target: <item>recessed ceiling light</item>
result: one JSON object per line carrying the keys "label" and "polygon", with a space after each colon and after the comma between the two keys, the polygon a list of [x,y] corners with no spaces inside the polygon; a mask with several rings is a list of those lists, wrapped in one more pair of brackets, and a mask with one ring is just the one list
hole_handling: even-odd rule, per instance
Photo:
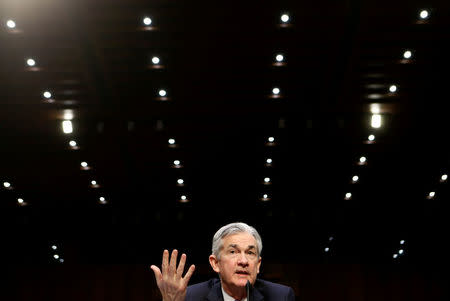
{"label": "recessed ceiling light", "polygon": [[81,166],[83,167],[87,167],[88,166],[87,162],[81,162]]}
{"label": "recessed ceiling light", "polygon": [[282,62],[284,60],[284,56],[281,54],[277,54],[275,58],[277,62]]}
{"label": "recessed ceiling light", "polygon": [[435,192],[433,191],[431,193],[430,191],[428,195],[431,199],[432,198],[435,196]]}
{"label": "recessed ceiling light", "polygon": [[181,185],[182,184],[184,184],[184,180],[183,179],[179,179],[178,178],[177,183]]}
{"label": "recessed ceiling light", "polygon": [[290,18],[288,14],[283,14],[280,19],[282,19],[280,20],[284,23],[287,23],[288,22]]}
{"label": "recessed ceiling light", "polygon": [[97,185],[97,182],[94,180],[92,180],[91,183],[91,185]]}
{"label": "recessed ceiling light", "polygon": [[169,145],[170,144],[171,145],[175,144],[175,139],[171,138],[168,140]]}
{"label": "recessed ceiling light", "polygon": [[412,56],[412,52],[410,50],[406,50],[403,55],[404,58],[406,59],[410,59]]}
{"label": "recessed ceiling light", "polygon": [[161,97],[162,97],[166,96],[167,92],[164,90],[159,90],[159,92],[158,92]]}
{"label": "recessed ceiling light", "polygon": [[402,255],[404,252],[403,248],[402,250],[401,248],[398,252],[399,255]]}
{"label": "recessed ceiling light", "polygon": [[43,96],[48,99],[52,97],[52,95],[49,91],[45,91],[44,93],[43,91]]}
{"label": "recessed ceiling light", "polygon": [[265,177],[264,180],[265,183],[270,183],[271,181],[272,180],[268,177]]}
{"label": "recessed ceiling light", "polygon": [[370,141],[374,141],[375,139],[375,135],[372,134],[368,136],[368,140]]}
{"label": "recessed ceiling light", "polygon": [[69,120],[64,120],[62,123],[63,132],[66,134],[69,134],[73,132],[73,126],[71,121]]}
{"label": "recessed ceiling light", "polygon": [[326,252],[328,252],[330,250],[329,247],[327,247],[323,250]]}
{"label": "recessed ceiling light", "polygon": [[405,242],[405,240],[400,240],[400,244],[403,245]]}
{"label": "recessed ceiling light", "polygon": [[11,184],[8,182],[4,182],[3,185],[6,189],[7,188],[11,187]]}
{"label": "recessed ceiling light", "polygon": [[441,177],[442,182],[443,181],[446,181],[448,179],[448,175],[447,174],[443,174]]}
{"label": "recessed ceiling light", "polygon": [[36,63],[34,59],[30,58],[28,59],[27,60],[27,65],[31,67],[35,66]]}
{"label": "recessed ceiling light", "polygon": [[419,15],[421,19],[427,19],[429,16],[429,12],[427,10],[424,10],[420,11]]}
{"label": "recessed ceiling light", "polygon": [[359,178],[356,174],[355,176],[352,177],[352,181],[355,183],[358,182]]}
{"label": "recessed ceiling light", "polygon": [[396,85],[392,85],[389,87],[389,91],[392,93],[396,92],[397,90],[397,86]]}
{"label": "recessed ceiling light", "polygon": [[267,158],[266,161],[267,164],[270,164],[274,161],[270,158]]}
{"label": "recessed ceiling light", "polygon": [[143,20],[144,25],[148,26],[151,25],[152,21],[151,18],[147,17],[146,16]]}
{"label": "recessed ceiling light", "polygon": [[345,194],[345,200],[350,200],[352,196],[352,193],[349,192]]}
{"label": "recessed ceiling light", "polygon": [[76,141],[72,140],[69,142],[69,145],[72,147],[78,146],[77,145]]}
{"label": "recessed ceiling light", "polygon": [[105,203],[106,201],[107,200],[103,197],[99,197],[99,201],[102,203]]}
{"label": "recessed ceiling light", "polygon": [[393,254],[393,258],[396,259],[398,256],[398,254]]}
{"label": "recessed ceiling light", "polygon": [[16,23],[12,20],[8,20],[6,23],[7,27],[11,29],[14,29],[16,27]]}
{"label": "recessed ceiling light", "polygon": [[54,250],[58,249],[57,248],[57,246],[56,245],[52,245],[51,249],[52,248]]}
{"label": "recessed ceiling light", "polygon": [[360,156],[359,162],[361,163],[365,163],[367,159],[365,158],[367,157],[362,156],[361,158]]}
{"label": "recessed ceiling light", "polygon": [[59,259],[59,255],[58,254],[54,254],[53,256],[55,259]]}
{"label": "recessed ceiling light", "polygon": [[159,58],[155,56],[155,57],[152,58],[152,63],[155,64],[155,65],[160,63],[160,59]]}
{"label": "recessed ceiling light", "polygon": [[379,114],[373,114],[371,120],[371,126],[374,128],[380,128],[381,126],[381,115]]}
{"label": "recessed ceiling light", "polygon": [[275,138],[273,137],[268,137],[268,142],[272,142],[270,143],[274,142]]}
{"label": "recessed ceiling light", "polygon": [[24,202],[25,201],[21,198],[18,198],[17,200],[19,204],[23,204]]}
{"label": "recessed ceiling light", "polygon": [[278,95],[280,93],[280,89],[276,87],[272,89],[272,93],[275,95]]}
{"label": "recessed ceiling light", "polygon": [[180,163],[180,160],[175,160],[174,159],[173,164],[177,166],[180,165],[181,161]]}

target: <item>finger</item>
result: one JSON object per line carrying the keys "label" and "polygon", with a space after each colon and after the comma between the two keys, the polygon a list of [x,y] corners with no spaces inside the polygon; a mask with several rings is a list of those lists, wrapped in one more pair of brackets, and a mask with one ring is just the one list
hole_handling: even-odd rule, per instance
{"label": "finger", "polygon": [[180,258],[180,260],[179,264],[177,268],[177,277],[178,279],[181,278],[184,270],[186,259],[186,254],[182,254]]}
{"label": "finger", "polygon": [[183,279],[184,279],[185,284],[187,285],[192,275],[195,270],[195,265],[191,265]]}
{"label": "finger", "polygon": [[158,287],[160,287],[160,284],[162,280],[162,275],[160,270],[157,266],[153,265],[150,268],[153,270],[155,277]]}
{"label": "finger", "polygon": [[162,274],[163,276],[167,276],[168,275],[169,267],[169,252],[168,250],[164,250],[163,254],[162,265]]}
{"label": "finger", "polygon": [[170,261],[169,266],[169,275],[174,276],[176,276],[176,267],[178,251],[175,248],[172,252]]}

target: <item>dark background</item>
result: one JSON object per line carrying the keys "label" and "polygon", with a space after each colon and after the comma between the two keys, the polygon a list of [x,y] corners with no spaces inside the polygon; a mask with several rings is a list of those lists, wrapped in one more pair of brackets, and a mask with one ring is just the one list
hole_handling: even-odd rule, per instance
{"label": "dark background", "polygon": [[[382,1],[364,0],[332,1],[146,1],[134,0],[62,1],[0,0],[0,220],[3,256],[9,281],[5,283],[7,298],[42,300],[61,299],[65,291],[84,299],[100,300],[152,298],[156,288],[147,265],[159,262],[163,248],[175,248],[187,253],[189,262],[202,266],[193,282],[212,276],[207,264],[212,236],[221,225],[242,220],[256,227],[263,237],[264,278],[291,285],[303,299],[370,300],[442,300],[446,287],[448,209],[449,191],[447,181],[440,181],[441,175],[449,173],[448,108],[450,3],[446,1]],[[370,128],[370,105],[379,104],[384,124],[380,129]],[[73,114],[73,134],[64,134],[60,127],[66,113]],[[276,53],[284,53],[285,66],[273,65]],[[280,26],[281,13],[290,13],[289,25]],[[155,55],[161,58],[161,68],[154,69],[150,59]],[[151,30],[142,25],[144,15],[153,19]],[[281,88],[281,98],[270,98],[274,86]],[[164,87],[169,99],[161,102],[157,93]],[[430,18],[419,20],[420,9],[428,9]],[[401,59],[406,48],[414,53],[410,60]],[[15,30],[4,26],[9,18],[17,23]],[[41,95],[46,89],[52,92],[52,103]],[[171,168],[174,159],[182,160],[183,168]],[[35,68],[26,65],[27,57],[36,59]],[[357,165],[360,156],[367,156],[367,165]],[[90,170],[80,170],[81,161],[89,162]],[[275,145],[266,145],[268,136],[276,137]],[[70,149],[69,140],[75,140],[80,149]],[[93,178],[101,185],[98,189],[89,186]],[[375,143],[367,144],[369,134],[376,135]],[[176,147],[169,147],[168,138],[176,138]],[[391,84],[398,85],[395,94],[387,91]],[[270,168],[263,163],[269,156],[274,162]],[[183,178],[186,186],[176,186],[176,179]],[[264,177],[271,177],[272,185],[263,185]],[[351,184],[352,175],[359,175],[359,183]],[[264,192],[270,196],[270,201],[260,201]],[[352,192],[351,200],[344,200],[345,192]],[[401,246],[405,253],[393,259]],[[430,191],[436,192],[435,198],[426,198]],[[186,195],[189,202],[180,202],[181,195]],[[13,187],[7,190],[2,183],[9,182]]]}

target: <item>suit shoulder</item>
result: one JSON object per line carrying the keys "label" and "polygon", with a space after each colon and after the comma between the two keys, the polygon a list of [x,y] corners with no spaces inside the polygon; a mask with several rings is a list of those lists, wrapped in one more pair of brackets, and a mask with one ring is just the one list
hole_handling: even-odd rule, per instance
{"label": "suit shoulder", "polygon": [[255,283],[254,287],[260,291],[265,296],[270,300],[281,300],[276,298],[278,298],[282,297],[287,298],[284,300],[295,300],[295,295],[293,289],[290,287],[285,285],[263,280],[258,279]]}
{"label": "suit shoulder", "polygon": [[210,280],[203,282],[191,285],[187,287],[186,300],[203,300],[207,296],[211,289],[219,280],[217,279],[210,279]]}

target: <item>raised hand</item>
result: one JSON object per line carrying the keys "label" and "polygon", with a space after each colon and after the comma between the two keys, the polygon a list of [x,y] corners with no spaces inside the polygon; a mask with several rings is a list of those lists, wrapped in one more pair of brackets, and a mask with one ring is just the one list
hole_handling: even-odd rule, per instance
{"label": "raised hand", "polygon": [[178,251],[173,249],[169,263],[169,251],[164,249],[162,260],[162,272],[157,266],[153,265],[150,268],[154,271],[156,282],[164,301],[185,301],[186,289],[189,281],[195,269],[195,265],[191,265],[183,278],[182,276],[186,261],[186,255],[182,254],[177,268],[177,261]]}

